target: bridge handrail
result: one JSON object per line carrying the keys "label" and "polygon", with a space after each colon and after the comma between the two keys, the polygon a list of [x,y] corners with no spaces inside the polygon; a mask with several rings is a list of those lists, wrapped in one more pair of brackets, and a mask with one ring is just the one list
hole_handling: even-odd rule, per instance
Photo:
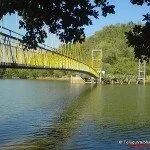
{"label": "bridge handrail", "polygon": [[[89,67],[90,68],[92,68],[95,72],[96,70],[89,65],[85,63],[75,59],[68,56],[55,51],[54,50],[56,50],[56,49],[49,46],[45,44],[40,44],[44,46],[45,47],[43,47],[39,45],[37,46],[43,50],[48,51],[46,52],[51,52],[59,55],[64,56],[67,58],[69,58],[73,60],[78,61],[78,62],[83,64]],[[1,35],[7,37],[8,37],[15,40],[20,41],[18,42],[22,43],[22,40],[16,37],[12,36],[11,32],[12,33],[17,34],[18,35],[22,37],[23,37],[23,35],[18,33],[14,31],[9,29],[2,26],[0,26],[0,28],[4,29],[5,30],[9,31],[10,35],[9,35],[5,33],[0,32]],[[53,50],[51,50],[52,48]],[[46,47],[48,48],[45,48]],[[48,49],[49,48],[51,49]]]}
{"label": "bridge handrail", "polygon": [[[0,26],[0,28],[5,30],[9,31],[10,34],[9,35],[5,33],[2,34],[4,34],[8,36],[9,36],[14,39],[14,37],[16,41],[17,40],[22,41],[22,40],[16,37],[12,36],[12,32],[13,33],[22,37],[25,36],[12,30],[2,26]],[[44,49],[46,47],[52,49],[56,50],[54,49],[56,48],[53,48],[45,44],[40,44],[44,46]],[[38,47],[40,47],[39,44]],[[2,33],[1,31],[0,33]],[[43,47],[42,46],[42,48],[43,48]]]}
{"label": "bridge handrail", "polygon": [[12,34],[10,33],[13,33],[23,37],[23,35],[16,32],[7,28],[0,25],[0,28],[5,30],[9,31],[10,35]]}

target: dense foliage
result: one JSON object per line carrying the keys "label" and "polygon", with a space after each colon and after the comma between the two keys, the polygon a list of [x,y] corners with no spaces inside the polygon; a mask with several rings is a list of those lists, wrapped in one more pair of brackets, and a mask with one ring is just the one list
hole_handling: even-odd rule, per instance
{"label": "dense foliage", "polygon": [[85,47],[88,49],[86,53],[87,53],[87,55],[91,56],[91,50],[94,49],[102,49],[103,51],[103,66],[102,70],[106,70],[106,74],[117,75],[115,74],[130,75],[137,75],[138,71],[138,65],[136,59],[134,59],[134,50],[133,48],[128,46],[126,37],[125,36],[125,32],[132,30],[135,25],[131,22],[127,24],[118,24],[105,27],[101,30],[95,33],[96,34],[92,36],[85,41],[84,46]]}
{"label": "dense foliage", "polygon": [[[9,12],[11,14],[17,12],[20,17],[21,15],[22,19],[21,21],[20,19],[20,27],[26,29],[27,33],[26,34],[23,38],[23,40],[28,48],[36,48],[36,47],[38,43],[43,43],[45,38],[47,37],[46,28],[46,26],[49,30],[49,32],[53,33],[59,36],[60,40],[63,42],[74,42],[78,41],[82,42],[83,41],[85,37],[84,30],[84,26],[87,25],[91,25],[92,23],[92,18],[98,18],[99,14],[99,10],[101,11],[103,16],[108,16],[106,15],[110,13],[113,14],[115,13],[115,6],[109,3],[111,1],[109,0],[54,0],[0,0],[0,19]],[[150,0],[130,0],[131,4],[141,5],[145,4],[150,5]]]}
{"label": "dense foliage", "polygon": [[128,45],[133,47],[135,52],[135,57],[139,59],[141,59],[141,61],[146,60],[148,63],[150,56],[150,14],[146,14],[145,16],[144,14],[144,20],[142,21],[146,21],[145,25],[144,26],[142,25],[135,25],[135,27],[130,31],[126,33],[126,36],[128,40]]}
{"label": "dense foliage", "polygon": [[0,69],[0,78],[14,78],[25,79],[29,79],[44,78],[50,77],[54,78],[58,78],[66,75],[66,72],[65,71],[51,70],[40,70],[24,69]]}
{"label": "dense foliage", "polygon": [[27,32],[23,39],[27,44],[28,48],[35,47],[36,47],[38,43],[43,43],[45,38],[47,37],[46,29],[45,26],[47,26],[50,32],[58,35],[59,36],[61,41],[64,42],[68,42],[83,41],[84,37],[85,37],[83,25],[91,25],[92,23],[90,17],[98,18],[98,11],[95,9],[100,6],[102,7],[103,13],[106,17],[107,13],[113,13],[114,11],[113,10],[114,6],[112,5],[107,4],[106,1],[98,0],[91,0],[93,1],[87,0],[82,1],[80,0],[76,0],[72,1],[66,0],[62,0],[58,1],[54,0],[7,0],[0,0],[0,19],[5,15],[8,13],[13,13],[17,12],[20,17],[21,15],[22,19],[21,21],[20,19],[20,27],[25,29],[28,31]]}

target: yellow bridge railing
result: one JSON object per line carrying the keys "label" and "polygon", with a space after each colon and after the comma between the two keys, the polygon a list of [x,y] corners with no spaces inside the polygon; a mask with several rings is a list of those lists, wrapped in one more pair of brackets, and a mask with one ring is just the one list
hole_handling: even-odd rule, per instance
{"label": "yellow bridge railing", "polygon": [[0,68],[23,68],[42,69],[47,69],[62,70],[66,70],[82,72],[94,77],[95,78],[99,78],[99,75],[96,70],[85,64],[70,57],[64,55],[55,51],[46,49],[47,48],[42,47],[38,47],[37,50],[29,49],[31,50],[24,49],[24,47],[20,40],[15,37],[4,33],[0,33]]}

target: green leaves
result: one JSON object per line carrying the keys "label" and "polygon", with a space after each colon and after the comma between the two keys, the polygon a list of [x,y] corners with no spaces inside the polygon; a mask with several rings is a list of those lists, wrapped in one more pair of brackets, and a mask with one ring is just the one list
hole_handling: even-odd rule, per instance
{"label": "green leaves", "polygon": [[[20,28],[24,28],[27,32],[23,38],[23,42],[26,43],[26,47],[29,48],[36,48],[39,42],[40,43],[44,43],[45,39],[47,36],[47,34],[45,30],[45,27],[47,27],[50,33],[53,33],[57,35],[61,41],[67,43],[71,42],[75,43],[75,42],[79,41],[80,43],[84,41],[85,38],[84,27],[92,24],[92,22],[91,18],[94,18],[93,17],[97,19],[99,16],[98,7],[101,12],[102,10],[102,15],[106,17],[109,14],[114,14],[115,12],[115,7],[114,5],[109,3],[109,0],[0,0],[0,19],[5,15],[8,13],[11,14],[17,12],[18,14],[23,20],[20,21]],[[141,5],[145,4],[150,5],[150,0],[130,0],[131,4]],[[149,15],[145,15],[145,20],[149,20]]]}
{"label": "green leaves", "polygon": [[5,14],[9,13],[13,13],[18,12],[19,16],[21,16],[23,20],[20,21],[20,28],[24,28],[27,32],[23,38],[23,42],[26,43],[26,48],[36,48],[38,44],[39,43],[43,43],[46,37],[47,37],[47,33],[45,31],[45,25],[50,30],[48,31],[57,35],[61,41],[67,43],[72,42],[74,43],[78,41],[83,42],[85,38],[84,27],[86,25],[91,25],[92,23],[91,17],[98,18],[99,13],[95,8],[100,7],[103,12],[104,17],[105,16],[109,13],[114,13],[114,6],[108,4],[107,0],[101,1],[95,0],[97,1],[83,0],[85,1],[77,0],[58,0],[60,1],[52,0],[0,0],[0,20]]}
{"label": "green leaves", "polygon": [[115,6],[113,5],[109,5],[109,3],[105,3],[107,4],[103,4],[102,7],[102,14],[105,18],[107,15],[108,14],[115,14],[115,9],[114,11]]}
{"label": "green leaves", "polygon": [[142,19],[146,21],[145,25],[135,25],[135,27],[130,31],[126,33],[126,36],[128,40],[128,45],[133,47],[134,49],[135,57],[142,60],[140,61],[144,61],[143,60],[149,61],[150,55],[150,14],[147,14],[143,16],[146,18]]}
{"label": "green leaves", "polygon": [[137,73],[137,65],[135,60],[134,59],[134,50],[132,47],[128,47],[128,44],[125,42],[127,41],[125,36],[124,33],[130,31],[134,26],[133,22],[128,24],[118,24],[105,27],[101,30],[95,33],[95,35],[86,40],[84,44],[85,53],[88,53],[89,56],[91,56],[91,50],[94,49],[101,49],[103,50],[102,69],[106,71],[106,74],[115,74],[132,75]]}
{"label": "green leaves", "polygon": [[148,12],[147,14],[142,16],[145,18],[142,20],[150,23],[150,14]]}
{"label": "green leaves", "polygon": [[150,3],[150,0],[130,0],[132,4],[140,5],[147,4],[149,7]]}

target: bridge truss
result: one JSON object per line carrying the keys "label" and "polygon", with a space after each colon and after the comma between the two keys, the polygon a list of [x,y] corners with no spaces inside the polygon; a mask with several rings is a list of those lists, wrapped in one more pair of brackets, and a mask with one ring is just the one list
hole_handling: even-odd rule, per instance
{"label": "bridge truss", "polygon": [[64,55],[58,52],[53,50],[49,50],[47,46],[39,47],[35,50],[33,49],[29,49],[31,50],[24,49],[24,45],[22,44],[21,40],[13,36],[11,36],[11,32],[14,32],[10,30],[9,29],[10,35],[4,33],[0,33],[0,68],[19,68],[38,69],[43,69],[62,70],[75,71],[82,72],[94,77],[94,78],[98,78],[99,76],[98,72],[91,67],[84,63],[67,56]]}
{"label": "bridge truss", "polygon": [[[88,74],[93,77],[95,78],[99,78],[99,74],[101,74],[91,65],[95,65],[92,62],[92,55],[91,58],[91,62],[89,59],[89,63],[85,62],[82,55],[85,53],[81,53],[81,48],[79,45],[79,43],[71,45],[74,51],[75,52],[70,52],[69,50],[70,46],[65,46],[65,44],[61,45],[55,49],[49,46],[45,45],[44,44],[39,46],[36,50],[34,49],[26,49],[21,39],[22,35],[16,32],[11,30],[6,27],[0,26],[0,68],[16,68],[37,69],[45,69],[58,70],[62,70],[75,71]],[[67,47],[68,49],[64,51],[64,47]],[[100,66],[101,68],[101,64],[99,64]]]}

